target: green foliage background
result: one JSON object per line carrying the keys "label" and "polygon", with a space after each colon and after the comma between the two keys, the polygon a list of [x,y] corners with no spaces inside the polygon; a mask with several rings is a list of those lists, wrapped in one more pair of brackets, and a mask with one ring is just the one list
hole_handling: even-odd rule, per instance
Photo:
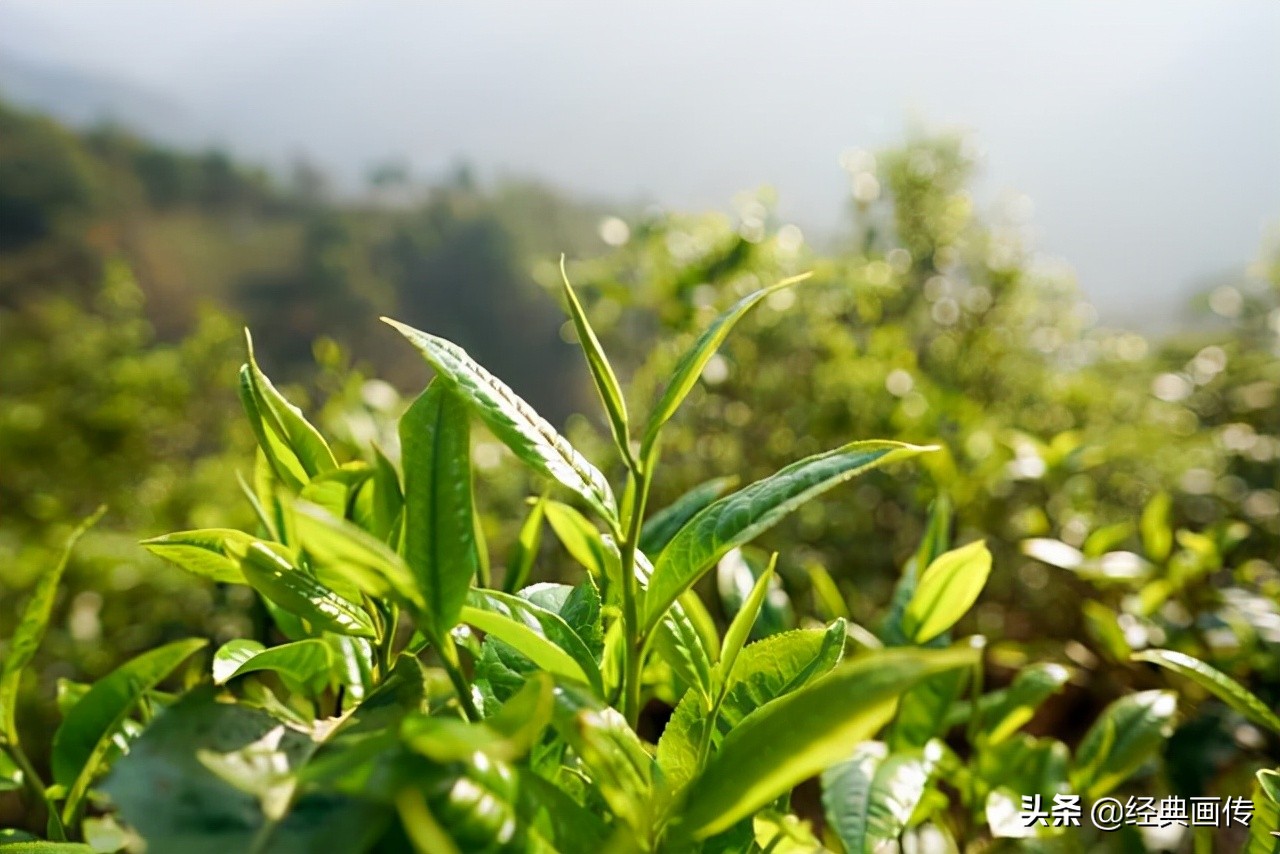
{"label": "green foliage background", "polygon": [[[136,539],[169,530],[247,525],[250,512],[230,472],[252,477],[252,442],[234,395],[241,321],[254,328],[260,359],[322,425],[341,458],[372,460],[371,441],[396,454],[395,420],[427,374],[375,320],[382,312],[460,343],[599,460],[610,434],[596,403],[556,299],[560,286],[555,254],[569,255],[568,272],[632,400],[654,400],[688,341],[731,301],[786,276],[813,269],[812,280],[769,296],[712,361],[663,442],[664,473],[651,504],[662,508],[695,485],[728,472],[749,483],[800,457],[858,438],[885,437],[944,448],[899,477],[871,476],[840,496],[810,504],[760,541],[779,553],[776,629],[837,617],[819,579],[830,575],[854,623],[878,628],[903,565],[923,536],[928,503],[944,493],[955,508],[958,539],[986,538],[996,566],[982,599],[961,628],[999,638],[988,680],[999,686],[1028,659],[1061,658],[1088,673],[1036,717],[1036,731],[1078,740],[1094,712],[1126,691],[1159,684],[1127,661],[1129,650],[1158,645],[1196,654],[1243,683],[1273,709],[1280,700],[1280,254],[1265,245],[1248,278],[1207,293],[1202,323],[1158,341],[1101,326],[1068,277],[1023,246],[1016,228],[979,214],[970,193],[974,166],[958,138],[919,138],[856,165],[861,191],[839,245],[813,248],[774,215],[766,196],[745,201],[734,214],[628,213],[628,239],[607,247],[593,232],[604,211],[529,184],[480,187],[464,172],[410,194],[395,175],[381,175],[362,199],[336,201],[305,167],[285,183],[219,155],[171,152],[110,128],[76,134],[45,119],[0,105],[0,637],[8,637],[25,592],[73,523],[106,502],[106,523],[76,554],[33,676],[24,685],[24,717],[39,731],[62,680],[90,681],[138,652],[182,636],[270,638],[263,608],[245,589],[196,583],[135,548]],[[1185,793],[1237,791],[1275,741],[1241,729],[1240,717],[1204,694],[1203,715],[1187,720],[1169,743],[1161,786]],[[497,560],[517,542],[523,499],[546,485],[506,464],[510,452],[483,432],[476,437],[477,499],[489,551]],[[537,555],[540,578],[576,573],[562,548],[546,542]],[[733,616],[724,580],[703,580],[723,624]]]}

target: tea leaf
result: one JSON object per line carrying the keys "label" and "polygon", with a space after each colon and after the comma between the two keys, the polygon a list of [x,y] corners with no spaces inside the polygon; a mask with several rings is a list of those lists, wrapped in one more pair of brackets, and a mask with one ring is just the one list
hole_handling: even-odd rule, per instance
{"label": "tea leaf", "polygon": [[923,795],[942,751],[940,744],[934,743],[922,750],[905,753],[890,753],[884,742],[870,741],[857,746],[850,758],[830,767],[822,773],[822,799],[827,819],[847,851],[856,854],[877,851],[881,845],[894,842],[908,826],[912,815]]}
{"label": "tea leaf", "polygon": [[583,641],[562,617],[521,598],[496,591],[472,590],[462,613],[462,621],[474,626],[513,647],[536,664],[553,673],[588,684],[599,693],[604,693],[600,673],[594,657]]}
{"label": "tea leaf", "polygon": [[611,579],[616,581],[620,568],[620,560],[616,548],[606,544],[597,528],[575,509],[557,501],[545,501],[544,506],[545,516],[557,538],[575,561],[584,567],[598,580]]}
{"label": "tea leaf", "polygon": [[232,679],[252,672],[271,671],[278,673],[289,683],[317,690],[327,684],[332,661],[331,649],[323,639],[309,639],[267,648],[255,641],[241,639],[228,642],[214,652],[212,669],[215,684],[224,684]]}
{"label": "tea leaf", "polygon": [[1171,526],[1171,516],[1172,502],[1168,493],[1158,492],[1150,499],[1142,511],[1140,523],[1140,531],[1144,551],[1149,559],[1158,563],[1163,561],[1168,557],[1172,547],[1173,537]]}
{"label": "tea leaf", "polygon": [[675,412],[696,383],[706,365],[739,320],[752,308],[771,294],[809,278],[813,274],[807,273],[781,281],[770,287],[758,290],[744,297],[715,319],[683,355],[673,370],[671,377],[650,414],[641,443],[640,459],[648,458],[662,428]]}
{"label": "tea leaf", "polygon": [[228,549],[228,544],[234,544],[242,551],[257,539],[236,529],[202,529],[172,533],[141,541],[141,545],[150,552],[197,576],[222,583],[246,583],[234,550]]}
{"label": "tea leaf", "polygon": [[260,542],[253,542],[247,549],[241,560],[241,568],[249,584],[262,595],[290,613],[309,622],[317,629],[357,637],[374,637],[376,633],[370,617],[363,609],[338,595],[315,578],[309,575]]}
{"label": "tea leaf", "polygon": [[933,448],[884,441],[853,442],[840,448],[801,460],[714,503],[699,512],[677,533],[658,557],[646,597],[645,633],[650,631],[673,601],[700,578],[716,561],[731,549],[744,544],[774,525],[786,515],[811,499],[860,474],[894,461],[909,458]]}
{"label": "tea leaf", "polygon": [[715,478],[702,483],[683,494],[671,504],[651,516],[643,523],[639,544],[641,551],[649,555],[657,555],[689,520],[713,501],[735,485],[739,479],[735,476]]}
{"label": "tea leaf", "polygon": [[983,541],[978,541],[943,554],[932,561],[921,575],[915,591],[903,614],[903,630],[911,641],[918,644],[925,643],[952,627],[975,602],[985,584],[991,568],[991,555]]}
{"label": "tea leaf", "polygon": [[317,506],[299,501],[293,504],[291,517],[302,545],[317,569],[344,577],[365,593],[375,597],[391,594],[418,613],[426,607],[419,591],[412,572],[401,557],[387,545],[349,522],[335,517]]}
{"label": "tea leaf", "polygon": [[526,585],[541,542],[542,523],[545,516],[547,499],[544,494],[534,504],[521,527],[507,564],[503,586],[504,592],[513,593]]}
{"label": "tea leaf", "polygon": [[38,578],[8,645],[8,650],[0,670],[0,734],[7,741],[16,745],[19,741],[16,723],[16,706],[23,671],[31,661],[45,634],[60,581],[76,544],[86,531],[100,519],[106,508],[101,507],[72,531],[65,542],[57,562]]}
{"label": "tea leaf", "polygon": [[1190,679],[1256,724],[1280,735],[1280,718],[1255,695],[1235,680],[1204,662],[1183,653],[1164,649],[1150,649],[1132,655],[1131,660],[1148,662],[1158,665]]}
{"label": "tea leaf", "polygon": [[1140,692],[1122,697],[1105,708],[1082,740],[1077,752],[1071,784],[1087,800],[1093,800],[1109,792],[1135,772],[1156,753],[1172,731],[1172,725],[1177,706],[1175,695],[1170,691],[1155,690]]}
{"label": "tea leaf", "polygon": [[382,318],[409,340],[448,383],[457,390],[496,437],[510,448],[518,457],[537,471],[557,481],[579,496],[606,519],[616,521],[617,512],[616,500],[604,476],[584,458],[541,416],[507,386],[474,361],[464,350],[453,343],[389,319]]}
{"label": "tea leaf", "polygon": [[1053,663],[1043,663],[1021,669],[1010,685],[989,708],[983,708],[982,721],[985,730],[984,737],[987,745],[994,745],[1004,740],[1031,720],[1040,704],[1063,687],[1069,677],[1069,671],[1063,666]]}
{"label": "tea leaf", "polygon": [[596,388],[604,405],[615,444],[624,459],[631,459],[628,418],[624,396],[615,374],[575,292],[568,279],[563,255],[561,256],[560,267],[564,295],[580,346],[584,353]]}
{"label": "tea leaf", "polygon": [[404,475],[404,559],[416,577],[419,593],[425,604],[426,630],[439,639],[457,623],[470,586],[477,575],[480,566],[475,535],[470,457],[469,415],[461,399],[442,381],[436,381],[412,404],[401,419],[399,427]]}
{"label": "tea leaf", "polygon": [[773,578],[777,560],[777,553],[773,553],[764,571],[756,581],[750,593],[735,616],[725,635],[720,655],[720,671],[723,678],[728,679],[732,671],[736,659],[746,641],[769,591],[769,585]]}
{"label": "tea leaf", "polygon": [[[328,445],[317,429],[307,421],[300,409],[289,402],[274,386],[257,365],[251,335],[246,328],[245,335],[249,363],[242,368],[242,396],[250,395],[255,409],[249,412],[251,423],[262,447],[279,476],[282,468],[302,483],[319,474],[337,467],[337,463]],[[282,445],[289,451],[287,455],[279,453]]]}
{"label": "tea leaf", "polygon": [[1280,854],[1280,771],[1263,769],[1256,772],[1252,796],[1253,813],[1248,839],[1242,854]]}
{"label": "tea leaf", "polygon": [[67,714],[53,737],[51,767],[55,781],[69,789],[64,812],[64,821],[68,822],[75,815],[89,787],[127,716],[145,693],[166,677],[193,653],[207,645],[205,639],[187,639],[162,646],[139,655],[94,684],[84,696]]}
{"label": "tea leaf", "polygon": [[690,796],[680,820],[686,833],[700,839],[722,831],[833,763],[887,724],[900,693],[930,675],[973,664],[977,653],[972,649],[942,650],[890,650],[853,660],[817,682],[773,701],[751,713],[728,734],[700,776],[689,787]]}

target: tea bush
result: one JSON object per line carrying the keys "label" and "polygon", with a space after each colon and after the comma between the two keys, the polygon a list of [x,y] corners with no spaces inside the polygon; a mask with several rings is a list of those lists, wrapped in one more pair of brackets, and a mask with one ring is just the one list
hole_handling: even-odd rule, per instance
{"label": "tea bush", "polygon": [[[881,467],[896,475],[940,448],[885,440],[856,441],[813,453],[732,492],[724,479],[692,489],[651,514],[649,497],[662,476],[667,426],[735,324],[757,306],[797,286],[797,278],[751,292],[715,318],[674,362],[640,421],[567,279],[561,289],[605,412],[621,489],[510,389],[449,341],[391,321],[437,374],[399,420],[399,460],[375,446],[347,461],[261,371],[250,346],[238,387],[258,448],[252,480],[243,490],[254,525],[182,531],[148,539],[144,547],[202,579],[254,592],[272,619],[269,633],[227,641],[206,657],[204,638],[178,640],[144,652],[91,685],[64,684],[48,779],[32,767],[16,718],[17,686],[45,632],[66,557],[39,578],[8,647],[0,677],[0,785],[20,792],[52,842],[9,831],[11,851],[384,851],[870,851],[895,840],[972,843],[1043,834],[1027,844],[1083,845],[1063,827],[1025,827],[1017,817],[1024,796],[1097,798],[1152,770],[1178,715],[1179,696],[1164,687],[1128,693],[1101,709],[1077,745],[1024,730],[1042,703],[1075,678],[1062,662],[1020,660],[1009,687],[987,691],[986,668],[1012,660],[977,636],[955,641],[950,632],[1002,567],[980,539],[954,547],[949,500],[939,497],[875,627],[855,624],[829,576],[815,568],[812,581],[832,619],[779,631],[791,619],[775,584],[778,554],[761,559],[748,543],[806,504]],[[501,568],[491,567],[475,508],[471,430],[475,419],[544,481]],[[1235,680],[1181,652],[1148,648],[1135,658],[1169,669],[1275,738],[1280,719]],[[546,526],[580,568],[573,583],[532,582]],[[1277,829],[1276,772],[1259,773],[1252,850],[1273,851],[1269,830]],[[719,625],[692,588],[715,568],[728,623]],[[804,782],[821,777],[821,808],[806,802]],[[675,705],[665,724],[652,713],[665,697]]]}

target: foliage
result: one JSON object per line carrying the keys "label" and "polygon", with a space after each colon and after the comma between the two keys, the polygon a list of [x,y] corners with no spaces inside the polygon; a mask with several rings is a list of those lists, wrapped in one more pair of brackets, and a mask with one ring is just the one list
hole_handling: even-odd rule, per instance
{"label": "foliage", "polygon": [[[53,745],[54,787],[46,786],[25,757],[19,732],[6,726],[4,746],[31,804],[45,806],[53,840],[88,838],[87,805],[107,796],[119,834],[96,850],[127,849],[131,833],[158,849],[301,851],[342,840],[343,850],[600,850],[752,850],[777,844],[780,833],[811,833],[787,815],[789,792],[805,779],[823,772],[828,810],[843,846],[856,851],[922,824],[968,833],[927,785],[937,766],[947,766],[971,818],[1004,835],[996,816],[1007,792],[1107,792],[1150,760],[1173,714],[1173,695],[1158,691],[1124,697],[1105,710],[1071,764],[1066,746],[1015,732],[1063,679],[1062,668],[1026,671],[1009,690],[970,701],[967,762],[941,745],[964,682],[982,687],[982,644],[948,645],[947,634],[982,587],[992,564],[981,543],[948,552],[942,504],[901,587],[902,612],[891,613],[883,635],[917,638],[922,643],[845,655],[846,621],[746,641],[769,596],[775,558],[759,573],[723,638],[690,590],[698,578],[805,502],[868,470],[932,450],[894,442],[855,442],[806,459],[721,498],[706,491],[666,512],[685,520],[647,554],[641,549],[648,493],[660,466],[662,424],[688,391],[677,372],[637,446],[605,357],[576,298],[569,301],[603,398],[617,420],[618,458],[627,475],[620,500],[605,476],[513,391],[449,341],[394,323],[438,373],[401,420],[400,465],[340,462],[321,433],[266,379],[252,354],[241,372],[241,396],[259,446],[253,486],[256,531],[210,530],[172,534],[145,545],[201,577],[252,587],[270,613],[283,644],[232,641],[214,653],[212,677],[188,677],[179,695],[159,694],[155,686],[205,643],[184,640],[143,653],[69,702]],[[587,571],[577,585],[537,584],[502,593],[478,560],[468,429],[474,416],[519,458],[587,509],[591,519],[557,502],[577,525],[552,526]],[[0,683],[15,684],[48,620],[48,591],[27,608]],[[679,700],[655,747],[637,729],[650,696]],[[705,361],[723,337],[713,332],[696,341],[686,361]],[[1008,763],[1007,749],[1045,758]],[[871,738],[887,726],[893,753]],[[742,313],[732,307],[719,322],[730,326]]]}

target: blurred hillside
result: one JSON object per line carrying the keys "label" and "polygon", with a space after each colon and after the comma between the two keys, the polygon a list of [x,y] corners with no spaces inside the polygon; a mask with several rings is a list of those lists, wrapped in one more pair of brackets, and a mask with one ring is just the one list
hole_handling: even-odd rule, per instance
{"label": "blurred hillside", "polygon": [[402,356],[375,319],[386,312],[453,337],[511,379],[512,385],[555,417],[563,417],[579,405],[578,383],[562,381],[580,370],[574,352],[559,338],[560,318],[527,274],[531,257],[550,258],[561,251],[586,256],[605,247],[594,234],[600,212],[537,184],[512,181],[480,187],[463,165],[441,181],[424,184],[395,162],[371,169],[363,194],[336,200],[319,172],[300,160],[284,180],[235,161],[217,150],[191,153],[153,144],[111,125],[77,133],[46,117],[0,103],[0,305],[11,312],[56,293],[83,300],[98,287],[107,261],[120,260],[133,271],[145,299],[145,313],[160,340],[175,340],[193,329],[200,306],[207,301],[260,331],[261,349],[280,376],[297,378],[310,366],[312,341],[328,336],[372,361],[379,375],[399,384],[421,383],[423,368]]}

